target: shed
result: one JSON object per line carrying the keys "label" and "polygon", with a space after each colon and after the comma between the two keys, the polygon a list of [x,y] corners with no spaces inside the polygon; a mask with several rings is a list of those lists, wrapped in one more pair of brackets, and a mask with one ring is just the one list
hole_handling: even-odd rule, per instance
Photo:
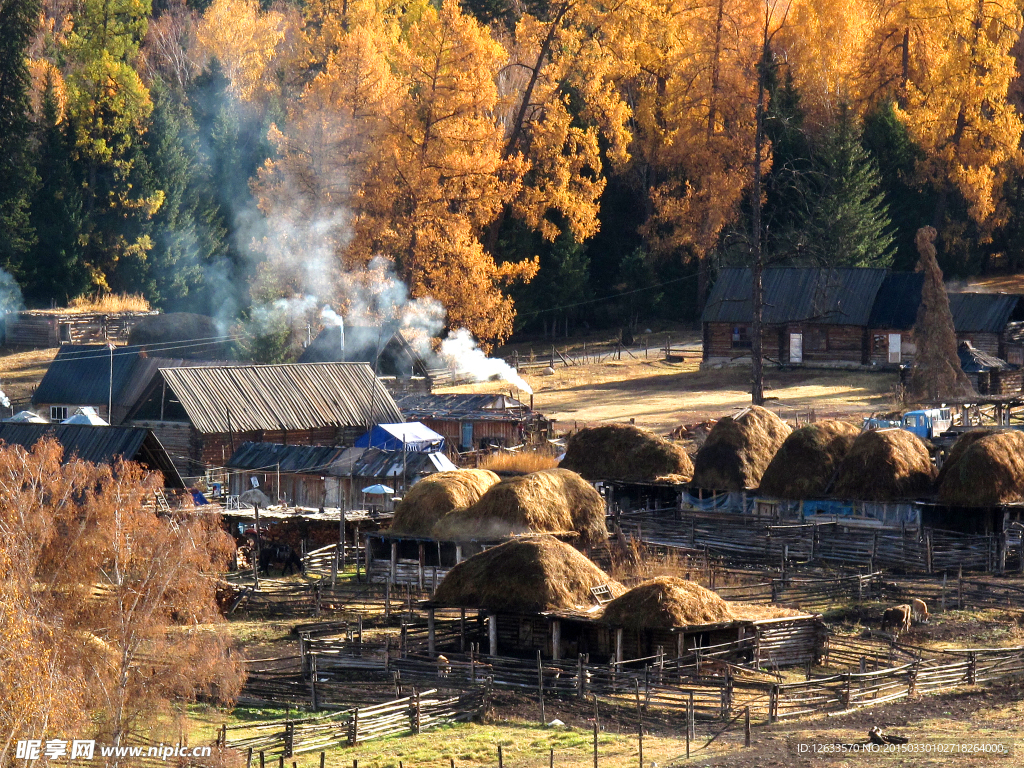
{"label": "shed", "polygon": [[[810,362],[859,365],[868,361],[869,351],[867,330],[872,306],[886,276],[886,270],[861,268],[772,268],[763,271],[764,296],[762,342],[765,357],[788,365]],[[705,363],[721,362],[749,356],[752,343],[750,335],[753,318],[751,269],[728,268],[722,270],[709,298],[702,316],[703,336],[703,358]]]}
{"label": "shed", "polygon": [[30,449],[43,437],[52,436],[63,446],[65,462],[76,456],[82,460],[98,464],[111,464],[118,458],[139,463],[148,470],[163,473],[165,487],[181,489],[184,485],[180,476],[158,439],[151,430],[144,428],[97,426],[76,424],[58,424],[13,423],[8,421],[0,423],[0,442]]}
{"label": "shed", "polygon": [[246,442],[275,443],[290,445],[349,446],[375,422],[397,423],[403,418],[392,397],[366,363],[313,363],[305,364],[255,365],[161,368],[134,405],[126,418],[127,423],[153,428],[185,474],[193,475],[224,466],[237,448]]}
{"label": "shed", "polygon": [[974,348],[993,356],[1002,356],[1003,335],[1017,307],[1019,296],[999,293],[951,293],[949,296],[950,306],[958,341],[969,341]]}
{"label": "shed", "polygon": [[498,394],[407,394],[399,397],[397,401],[406,419],[418,421],[443,436],[448,446],[463,451],[499,446],[507,447],[538,439],[545,439],[551,436],[554,423],[510,395]]}
{"label": "shed", "polygon": [[1021,391],[1022,375],[1019,368],[995,356],[975,348],[970,341],[961,341],[958,345],[958,355],[961,368],[970,380],[974,389],[978,394],[987,395],[1014,394]]}
{"label": "shed", "polygon": [[66,344],[81,344],[114,341],[126,342],[131,329],[144,318],[158,315],[157,311],[133,311],[102,313],[79,312],[66,308],[43,310],[25,310],[7,315],[5,323],[5,343],[10,346],[25,346],[41,348],[56,347]]}

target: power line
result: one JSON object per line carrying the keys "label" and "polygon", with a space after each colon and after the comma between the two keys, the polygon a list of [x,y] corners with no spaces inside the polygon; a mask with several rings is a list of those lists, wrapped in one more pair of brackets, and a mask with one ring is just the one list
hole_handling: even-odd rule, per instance
{"label": "power line", "polygon": [[648,286],[605,296],[564,305],[536,310],[531,312],[517,312],[517,317],[528,317],[547,312],[553,312],[611,300],[638,293],[659,288],[697,278],[697,275],[687,275]]}

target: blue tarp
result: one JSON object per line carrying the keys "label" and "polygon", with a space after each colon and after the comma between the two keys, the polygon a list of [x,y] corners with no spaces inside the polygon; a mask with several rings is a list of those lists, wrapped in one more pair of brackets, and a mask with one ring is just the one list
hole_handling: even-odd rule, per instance
{"label": "blue tarp", "polygon": [[444,437],[419,422],[408,422],[393,424],[379,424],[355,441],[355,447],[365,448],[370,447],[391,451],[401,451],[427,453],[443,451],[445,446]]}

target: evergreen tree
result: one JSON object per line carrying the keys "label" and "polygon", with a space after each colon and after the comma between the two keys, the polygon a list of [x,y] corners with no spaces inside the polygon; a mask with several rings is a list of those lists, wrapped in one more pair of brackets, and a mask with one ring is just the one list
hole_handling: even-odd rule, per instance
{"label": "evergreen tree", "polygon": [[37,180],[31,162],[31,126],[29,94],[30,79],[26,59],[26,50],[37,25],[41,7],[39,0],[4,0],[0,5],[0,268],[18,273],[22,259],[35,240],[29,216],[29,201]]}
{"label": "evergreen tree", "polygon": [[35,169],[40,181],[31,202],[31,223],[38,237],[25,263],[24,278],[26,300],[37,305],[47,306],[52,303],[66,304],[69,298],[85,293],[89,289],[90,277],[83,260],[82,235],[84,225],[81,180],[71,159],[74,148],[74,137],[69,135],[67,123],[59,120],[59,109],[52,82],[48,79],[43,93],[41,115],[37,128],[38,154]]}
{"label": "evergreen tree", "polygon": [[833,125],[814,148],[810,171],[801,176],[798,197],[802,206],[801,215],[795,223],[797,233],[793,239],[799,244],[798,254],[816,264],[837,267],[889,267],[893,258],[893,236],[886,203],[881,188],[881,176],[873,160],[861,144],[854,118],[843,108]]}
{"label": "evergreen tree", "polygon": [[153,286],[151,299],[165,309],[196,309],[198,300],[204,309],[209,302],[204,294],[206,269],[225,254],[224,230],[218,205],[214,199],[208,170],[199,155],[196,128],[189,110],[173,92],[157,85],[153,119],[148,133],[147,156],[165,199],[153,221],[153,249],[149,254],[147,274]]}

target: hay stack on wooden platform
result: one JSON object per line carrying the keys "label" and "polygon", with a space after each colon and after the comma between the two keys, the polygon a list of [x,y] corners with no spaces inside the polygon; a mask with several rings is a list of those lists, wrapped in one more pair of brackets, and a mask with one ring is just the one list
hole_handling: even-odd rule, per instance
{"label": "hay stack on wooden platform", "polygon": [[620,595],[626,590],[574,548],[549,535],[512,540],[482,552],[455,566],[442,581],[431,600],[438,606],[482,609],[498,613],[534,613],[538,611],[588,609],[595,605],[590,589],[607,583],[614,595]]}
{"label": "hay stack on wooden platform", "polygon": [[[988,507],[1024,501],[1024,434],[1018,431],[1008,430],[980,435],[971,440],[952,464],[943,475],[939,493],[940,502],[949,505],[973,507]],[[958,441],[954,449],[967,437],[974,433],[966,433]]]}
{"label": "hay stack on wooden platform", "polygon": [[689,480],[693,473],[693,462],[681,447],[658,435],[629,424],[609,424],[580,430],[571,436],[567,444],[565,456],[558,466],[577,472],[588,480],[617,480],[637,482],[650,481],[661,477],[672,476],[682,482]]}
{"label": "hay stack on wooden platform", "polygon": [[391,528],[392,532],[415,536],[430,537],[437,521],[457,509],[463,509],[477,502],[489,488],[500,482],[499,476],[490,470],[469,469],[436,473],[420,480],[411,487],[396,507]]}
{"label": "hay stack on wooden platform", "polygon": [[942,464],[937,477],[937,484],[941,487],[950,471],[952,471],[969,447],[982,438],[1003,431],[997,428],[979,428],[961,434],[954,443]]}
{"label": "hay stack on wooden platform", "polygon": [[805,499],[823,495],[832,479],[839,464],[849,451],[861,431],[860,427],[836,419],[810,424],[794,431],[786,438],[762,476],[759,493],[782,499]]}
{"label": "hay stack on wooden platform", "polygon": [[607,604],[602,619],[611,625],[628,629],[660,629],[727,622],[734,619],[727,603],[715,593],[693,582],[671,577],[658,577],[635,587]]}
{"label": "hay stack on wooden platform", "polygon": [[738,491],[759,486],[765,470],[780,447],[792,430],[783,420],[767,409],[757,406],[751,406],[733,416],[723,418],[715,425],[697,454],[694,463],[693,484],[703,488],[731,491]]}
{"label": "hay stack on wooden platform", "polygon": [[597,544],[607,539],[604,500],[591,485],[574,472],[564,469],[552,469],[506,479],[493,486],[472,506],[454,511],[440,519],[433,528],[434,538],[454,540],[500,538],[516,534],[577,532],[576,543],[585,546]]}
{"label": "hay stack on wooden platform", "polygon": [[926,446],[916,435],[904,429],[884,429],[863,432],[856,440],[840,466],[830,495],[841,499],[871,501],[891,501],[917,498],[929,492],[936,474]]}

